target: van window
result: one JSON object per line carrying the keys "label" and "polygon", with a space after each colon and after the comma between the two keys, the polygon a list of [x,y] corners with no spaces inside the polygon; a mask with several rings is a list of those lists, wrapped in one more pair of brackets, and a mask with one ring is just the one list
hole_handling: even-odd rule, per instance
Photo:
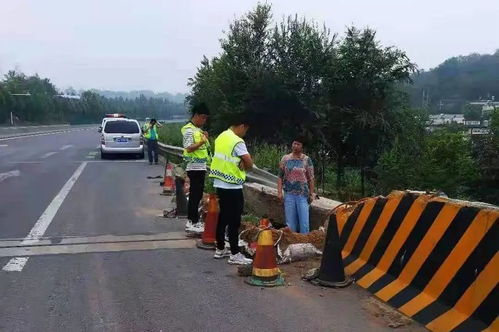
{"label": "van window", "polygon": [[105,125],[104,133],[119,134],[136,134],[140,133],[140,129],[136,122],[130,121],[107,121]]}

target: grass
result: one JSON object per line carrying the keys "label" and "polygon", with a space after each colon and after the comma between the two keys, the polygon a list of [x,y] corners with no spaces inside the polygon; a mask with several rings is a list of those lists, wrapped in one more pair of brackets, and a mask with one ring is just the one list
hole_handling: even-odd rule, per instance
{"label": "grass", "polygon": [[274,174],[278,174],[279,168],[279,164],[283,156],[289,152],[287,147],[278,145],[275,145],[264,143],[253,142],[249,144],[249,151],[256,165],[260,168],[270,172]]}
{"label": "grass", "polygon": [[164,124],[159,130],[160,141],[165,144],[176,146],[182,146],[182,135],[180,130],[185,125],[182,123],[170,123],[168,124]]}

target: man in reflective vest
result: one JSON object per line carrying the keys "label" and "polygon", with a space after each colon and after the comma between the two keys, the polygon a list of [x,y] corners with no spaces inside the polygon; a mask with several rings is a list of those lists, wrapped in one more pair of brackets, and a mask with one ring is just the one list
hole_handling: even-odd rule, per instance
{"label": "man in reflective vest", "polygon": [[208,133],[201,129],[208,119],[209,111],[205,104],[195,104],[192,110],[192,118],[186,125],[181,128],[181,132],[183,137],[183,145],[184,149],[183,156],[186,167],[187,174],[190,180],[190,184],[188,206],[188,220],[186,226],[186,231],[202,232],[203,226],[199,219],[199,210],[198,212],[199,203],[203,196],[205,176],[210,159],[209,151],[210,145],[208,138]]}
{"label": "man in reflective vest", "polygon": [[[244,120],[237,120],[232,122],[230,128],[220,134],[215,141],[215,148],[209,176],[214,179],[214,187],[216,188],[219,199],[220,211],[216,232],[217,247],[215,253],[214,258],[218,259],[226,257],[229,257],[228,263],[233,264],[251,264],[252,260],[247,258],[239,251],[238,240],[238,232],[241,221],[241,215],[244,207],[243,184],[246,178],[246,171],[253,167],[253,162],[243,139],[249,128],[249,122]],[[230,247],[230,252],[225,246],[225,228],[228,227],[228,232]]]}
{"label": "man in reflective vest", "polygon": [[159,141],[158,127],[162,127],[155,119],[151,119],[149,123],[144,125],[143,129],[144,137],[147,141],[147,145],[149,164],[152,165],[153,159],[153,153],[154,155],[154,160],[155,164],[158,164],[158,139]]}

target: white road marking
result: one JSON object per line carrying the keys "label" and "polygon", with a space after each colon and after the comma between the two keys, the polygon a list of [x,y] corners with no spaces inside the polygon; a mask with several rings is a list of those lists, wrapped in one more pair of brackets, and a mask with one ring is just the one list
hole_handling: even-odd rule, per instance
{"label": "white road marking", "polygon": [[[86,162],[82,162],[71,177],[65,184],[39,218],[29,233],[22,242],[24,244],[32,244],[38,242],[41,237],[42,237],[52,221],[65,199],[83,171],[87,164]],[[28,260],[29,259],[22,260],[23,257],[15,257],[10,260],[3,268],[4,271],[16,271],[21,272]],[[18,268],[15,270],[8,270],[12,264],[17,264]],[[15,263],[17,261],[20,263]]]}
{"label": "white road marking", "polygon": [[9,260],[9,261],[3,268],[4,271],[11,272],[20,272],[28,261],[28,257],[16,257]]}
{"label": "white road marking", "polygon": [[45,159],[57,153],[58,152],[49,152],[41,156],[42,159]]}
{"label": "white road marking", "polygon": [[74,146],[72,145],[65,145],[61,147],[60,150],[62,151],[70,148]]}
{"label": "white road marking", "polygon": [[0,182],[1,182],[6,179],[10,177],[20,176],[20,171],[18,170],[13,170],[8,172],[2,173],[0,173]]}
{"label": "white road marking", "polygon": [[8,145],[6,144],[0,144],[0,147],[8,147]]}

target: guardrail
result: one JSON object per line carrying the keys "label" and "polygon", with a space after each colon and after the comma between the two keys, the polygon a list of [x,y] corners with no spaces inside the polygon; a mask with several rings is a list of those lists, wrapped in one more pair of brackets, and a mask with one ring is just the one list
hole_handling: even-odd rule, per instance
{"label": "guardrail", "polygon": [[[247,181],[257,183],[264,185],[274,188],[277,188],[277,181],[278,177],[266,171],[261,169],[256,166],[254,166],[252,170],[247,173]],[[183,148],[175,146],[159,143],[159,149],[160,154],[165,155],[169,155],[173,156],[182,157],[183,152]]]}
{"label": "guardrail", "polygon": [[33,135],[44,134],[55,133],[63,131],[83,128],[90,127],[94,127],[98,126],[97,124],[75,125],[63,124],[58,125],[52,125],[30,126],[26,126],[0,127],[0,139],[7,139]]}

